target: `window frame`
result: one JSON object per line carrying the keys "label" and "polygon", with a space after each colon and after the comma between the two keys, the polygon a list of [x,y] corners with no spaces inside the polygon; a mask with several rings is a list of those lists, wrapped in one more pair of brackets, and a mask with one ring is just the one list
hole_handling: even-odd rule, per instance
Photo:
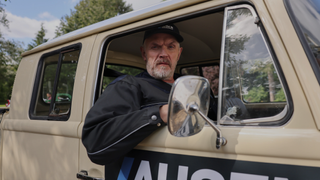
{"label": "window frame", "polygon": [[290,0],[283,0],[285,8],[286,8],[288,15],[296,32],[299,39],[303,48],[308,59],[312,69],[314,73],[319,84],[320,86],[320,64],[318,64],[307,41],[303,34],[303,32],[300,27],[300,25],[295,15],[294,14]]}
{"label": "window frame", "polygon": [[224,64],[225,42],[226,32],[226,28],[227,14],[229,10],[233,10],[243,8],[249,9],[255,19],[262,38],[271,58],[279,79],[283,87],[284,92],[287,100],[287,106],[278,114],[274,116],[258,118],[247,119],[241,120],[241,124],[237,123],[230,125],[237,126],[255,125],[262,126],[279,126],[283,125],[289,121],[293,113],[294,108],[290,90],[287,83],[279,62],[267,34],[265,29],[253,5],[245,4],[237,5],[226,7],[224,10],[224,23],[223,28],[221,48],[220,67],[220,72],[219,76],[221,79],[219,82],[219,87],[218,110],[218,121],[217,121],[219,125],[227,125],[225,124],[220,124],[221,115],[222,93]]}
{"label": "window frame", "polygon": [[40,116],[34,115],[34,113],[35,107],[38,101],[38,98],[42,97],[42,95],[38,95],[42,89],[43,80],[44,76],[44,71],[46,66],[44,66],[44,62],[45,58],[58,54],[59,54],[59,56],[55,77],[51,99],[49,111],[51,111],[53,107],[53,102],[55,102],[56,96],[57,86],[58,86],[57,82],[59,78],[61,68],[62,60],[62,53],[66,52],[67,51],[74,51],[79,50],[79,56],[78,60],[79,62],[81,51],[82,45],[81,43],[77,43],[72,45],[61,48],[60,49],[49,52],[42,55],[39,60],[35,77],[35,80],[32,93],[31,100],[29,108],[29,118],[32,120],[44,120],[63,121],[67,121],[70,117],[72,104],[72,100],[71,99],[70,106],[70,110],[67,115],[68,116],[57,116],[55,117],[47,115],[48,116]]}

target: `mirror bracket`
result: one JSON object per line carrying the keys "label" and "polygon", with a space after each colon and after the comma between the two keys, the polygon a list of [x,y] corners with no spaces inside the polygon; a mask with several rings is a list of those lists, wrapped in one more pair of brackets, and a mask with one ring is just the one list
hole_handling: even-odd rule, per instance
{"label": "mirror bracket", "polygon": [[220,149],[221,146],[225,146],[227,144],[227,140],[222,136],[222,132],[221,131],[212,121],[213,120],[211,120],[200,111],[198,105],[196,104],[192,104],[188,106],[188,111],[193,113],[196,112],[213,128],[216,132],[217,133],[216,146],[217,149]]}

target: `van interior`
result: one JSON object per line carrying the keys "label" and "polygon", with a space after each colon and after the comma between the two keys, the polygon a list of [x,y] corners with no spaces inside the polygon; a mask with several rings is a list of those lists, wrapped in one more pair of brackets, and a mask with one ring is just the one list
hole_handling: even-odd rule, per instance
{"label": "van interior", "polygon": [[[162,25],[169,23],[174,23],[178,28],[184,40],[181,44],[183,51],[177,65],[175,73],[183,75],[195,75],[202,76],[208,79],[211,87],[211,93],[214,103],[218,104],[219,92],[219,74],[222,69],[220,69],[220,61],[224,32],[223,34],[224,11],[213,11],[181,18],[180,20],[161,22],[158,24],[138,30],[134,30],[130,33],[125,34],[107,38],[104,52],[100,71],[101,77],[99,78],[100,84],[98,85],[95,100],[97,100],[109,83],[122,74],[137,75],[145,69],[145,63],[141,56],[140,49],[143,39],[144,31],[150,27]],[[242,113],[240,119],[251,119],[268,117],[273,116],[277,119],[281,119],[287,112],[286,106],[287,104],[285,99],[280,100],[267,102],[260,100],[250,102],[251,98],[246,98],[248,93],[247,86],[239,90],[239,83],[231,86],[228,91],[225,91],[224,97],[228,96],[228,94],[232,94],[233,98],[225,98],[222,100],[223,106],[221,109],[221,118],[230,108],[235,107],[239,108]],[[234,15],[239,16],[244,14],[247,16],[248,12],[244,11]],[[249,93],[253,94],[253,87]],[[213,121],[219,117],[212,117]],[[280,87],[282,87],[280,81]]]}

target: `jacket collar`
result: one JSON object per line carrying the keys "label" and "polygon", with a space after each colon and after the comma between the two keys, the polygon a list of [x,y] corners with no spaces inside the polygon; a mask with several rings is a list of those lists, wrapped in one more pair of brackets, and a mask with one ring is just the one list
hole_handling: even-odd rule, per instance
{"label": "jacket collar", "polygon": [[[150,75],[147,71],[145,71],[141,73],[135,76],[139,78],[140,78],[146,81],[155,87],[159,89],[168,94],[170,93],[171,89],[172,86],[169,84],[161,80],[157,79],[156,79]],[[174,77],[175,80],[179,75],[174,74],[176,75],[176,78]]]}
{"label": "jacket collar", "polygon": [[[138,77],[147,78],[156,79],[150,75],[147,71],[143,71],[143,72],[135,76]],[[175,80],[180,77],[181,77],[181,75],[174,73],[174,80]],[[161,81],[163,80],[158,80]]]}

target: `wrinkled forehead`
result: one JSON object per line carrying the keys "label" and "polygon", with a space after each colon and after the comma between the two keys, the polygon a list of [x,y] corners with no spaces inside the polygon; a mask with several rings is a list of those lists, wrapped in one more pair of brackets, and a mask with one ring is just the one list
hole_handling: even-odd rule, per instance
{"label": "wrinkled forehead", "polygon": [[149,44],[153,44],[153,43],[157,44],[161,44],[166,43],[164,44],[174,43],[179,44],[179,43],[175,37],[169,34],[163,33],[156,33],[158,34],[154,34],[147,38],[144,43],[145,45]]}

